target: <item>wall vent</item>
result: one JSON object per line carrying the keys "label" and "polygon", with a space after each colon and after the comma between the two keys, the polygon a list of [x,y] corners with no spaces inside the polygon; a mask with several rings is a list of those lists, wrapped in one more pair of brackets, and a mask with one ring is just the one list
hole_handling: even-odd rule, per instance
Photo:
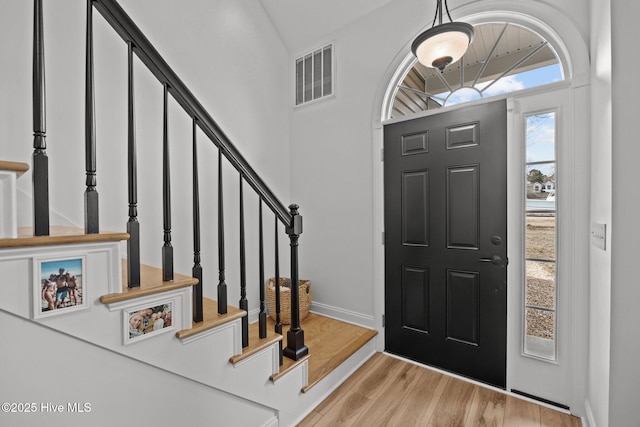
{"label": "wall vent", "polygon": [[334,45],[332,43],[308,53],[300,57],[295,60],[296,92],[296,105],[300,105],[333,95],[334,91],[334,80],[333,76],[334,72]]}

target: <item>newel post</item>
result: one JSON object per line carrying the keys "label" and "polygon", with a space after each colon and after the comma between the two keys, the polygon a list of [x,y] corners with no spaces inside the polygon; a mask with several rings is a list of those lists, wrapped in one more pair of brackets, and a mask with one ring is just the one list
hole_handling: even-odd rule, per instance
{"label": "newel post", "polygon": [[283,351],[284,356],[294,360],[300,359],[308,354],[308,349],[304,343],[304,332],[300,326],[299,299],[299,283],[298,260],[298,243],[299,237],[302,232],[302,217],[298,212],[299,205],[292,204],[289,207],[292,218],[291,224],[287,227],[286,232],[290,237],[291,257],[291,326],[287,334],[287,346]]}

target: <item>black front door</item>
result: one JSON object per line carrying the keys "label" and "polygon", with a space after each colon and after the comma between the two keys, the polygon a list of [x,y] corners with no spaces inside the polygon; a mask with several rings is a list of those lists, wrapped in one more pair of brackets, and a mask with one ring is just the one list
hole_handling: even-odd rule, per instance
{"label": "black front door", "polygon": [[385,285],[386,351],[500,387],[505,388],[506,361],[506,101],[502,100],[384,126],[385,258]]}

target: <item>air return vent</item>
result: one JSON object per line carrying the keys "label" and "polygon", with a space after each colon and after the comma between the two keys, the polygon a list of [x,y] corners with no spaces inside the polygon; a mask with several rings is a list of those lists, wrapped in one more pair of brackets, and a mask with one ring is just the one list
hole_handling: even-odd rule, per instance
{"label": "air return vent", "polygon": [[330,44],[297,58],[295,62],[296,86],[296,105],[300,105],[326,97],[333,95],[334,91],[334,81],[333,76],[334,64],[334,60],[333,56],[334,48],[333,44]]}

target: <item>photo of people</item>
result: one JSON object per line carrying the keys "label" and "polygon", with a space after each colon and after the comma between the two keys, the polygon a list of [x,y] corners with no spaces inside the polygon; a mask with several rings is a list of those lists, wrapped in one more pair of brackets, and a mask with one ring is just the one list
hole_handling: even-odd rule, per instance
{"label": "photo of people", "polygon": [[37,265],[38,282],[36,286],[36,304],[35,309],[38,316],[55,314],[61,311],[72,311],[73,308],[85,308],[85,287],[83,278],[84,274],[84,258],[80,257],[76,258],[51,260],[46,260],[39,261]]}
{"label": "photo of people", "polygon": [[169,302],[160,305],[129,311],[125,311],[125,320],[127,321],[128,333],[128,341],[141,337],[172,327],[172,321],[173,303]]}

